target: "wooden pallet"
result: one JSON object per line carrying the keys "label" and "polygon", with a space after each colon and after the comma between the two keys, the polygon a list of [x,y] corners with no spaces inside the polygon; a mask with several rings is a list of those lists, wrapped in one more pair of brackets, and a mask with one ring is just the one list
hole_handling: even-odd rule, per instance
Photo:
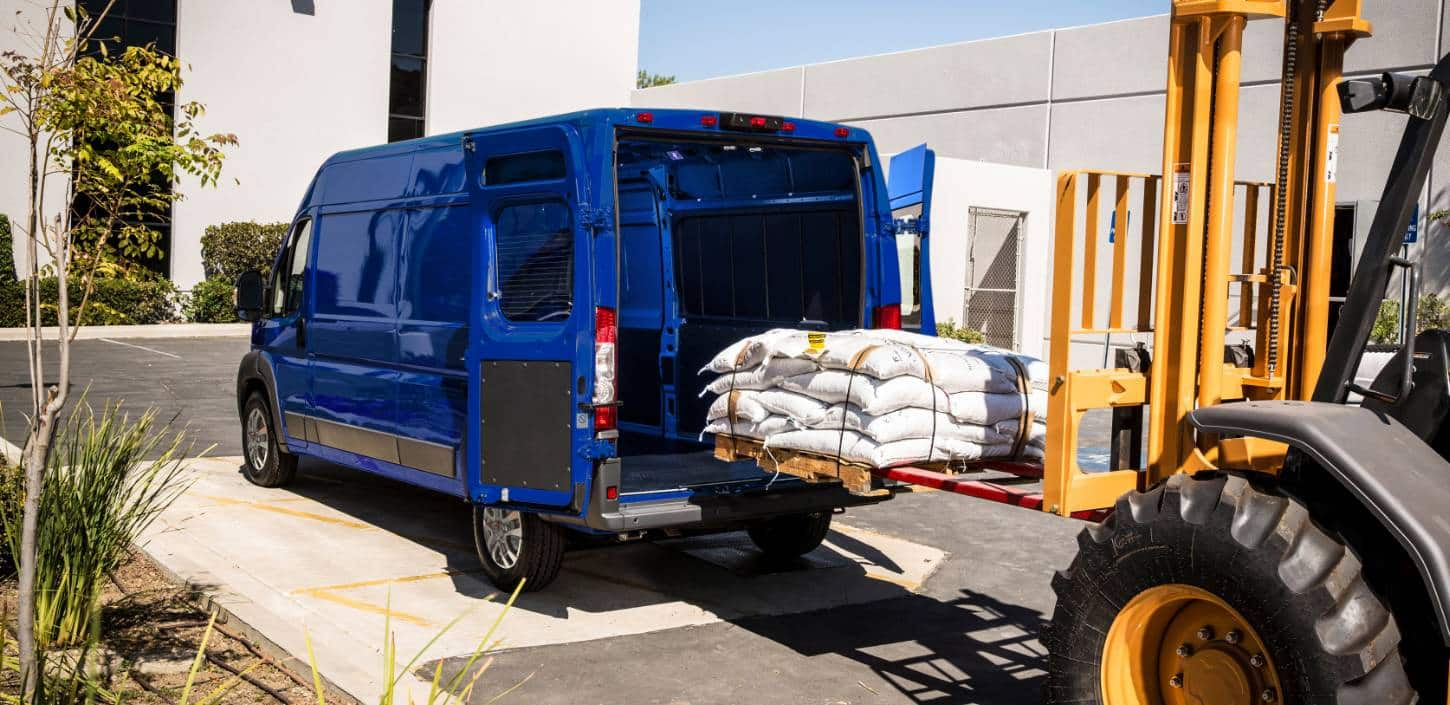
{"label": "wooden pallet", "polygon": [[870,467],[801,452],[781,449],[771,449],[768,453],[759,441],[747,438],[716,435],[715,457],[721,461],[753,460],[763,471],[771,473],[778,472],[791,475],[812,483],[840,482],[851,494],[875,497],[883,496],[890,493],[876,482]]}

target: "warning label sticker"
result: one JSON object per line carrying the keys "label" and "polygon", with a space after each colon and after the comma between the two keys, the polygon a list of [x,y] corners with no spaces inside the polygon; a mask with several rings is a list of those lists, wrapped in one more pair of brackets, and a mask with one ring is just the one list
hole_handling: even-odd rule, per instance
{"label": "warning label sticker", "polygon": [[1190,195],[1190,165],[1186,163],[1180,163],[1174,166],[1172,178],[1172,224],[1177,225],[1187,224],[1188,220]]}
{"label": "warning label sticker", "polygon": [[1330,124],[1328,130],[1328,135],[1326,141],[1325,172],[1325,181],[1333,184],[1336,180],[1340,130],[1339,124]]}

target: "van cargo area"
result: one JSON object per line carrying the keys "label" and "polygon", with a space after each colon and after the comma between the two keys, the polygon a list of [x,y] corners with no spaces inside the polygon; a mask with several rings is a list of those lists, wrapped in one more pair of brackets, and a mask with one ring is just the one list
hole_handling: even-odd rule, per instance
{"label": "van cargo area", "polygon": [[814,147],[733,135],[710,141],[622,136],[617,144],[616,159],[619,246],[618,379],[622,495],[659,493],[677,489],[770,480],[754,463],[714,461],[708,446],[699,443],[710,400],[699,395],[710,378],[696,373],[719,350],[744,337],[779,327],[827,330],[862,326],[864,264],[861,190],[874,182],[863,178],[857,157],[845,146]]}

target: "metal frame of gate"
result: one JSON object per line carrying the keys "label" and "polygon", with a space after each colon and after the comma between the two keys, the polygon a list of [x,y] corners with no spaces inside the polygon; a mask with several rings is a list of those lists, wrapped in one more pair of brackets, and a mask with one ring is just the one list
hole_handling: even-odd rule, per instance
{"label": "metal frame of gate", "polygon": [[[1010,349],[1018,349],[1020,345],[1022,299],[1023,259],[1022,244],[1028,212],[971,206],[968,212],[967,262],[961,323],[964,327],[971,326],[972,298],[979,293],[1012,293],[1012,335],[1008,345],[1001,345],[1002,341],[986,341]],[[973,286],[977,281],[976,275],[978,231],[978,220],[981,216],[1012,219],[1017,222],[1012,231],[1014,240],[1013,289]]]}

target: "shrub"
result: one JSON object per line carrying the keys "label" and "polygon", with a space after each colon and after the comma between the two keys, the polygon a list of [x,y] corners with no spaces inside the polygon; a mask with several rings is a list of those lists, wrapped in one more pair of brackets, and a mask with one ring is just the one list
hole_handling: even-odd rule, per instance
{"label": "shrub", "polygon": [[231,281],[219,278],[212,278],[199,283],[191,290],[184,307],[185,315],[188,321],[206,323],[229,323],[238,321],[235,311],[233,298],[234,286]]}
{"label": "shrub", "polygon": [[287,223],[230,222],[207,227],[201,241],[203,266],[207,279],[220,278],[232,283],[245,271],[256,270],[266,275],[289,227]]}
{"label": "shrub", "polygon": [[948,319],[937,324],[937,337],[946,338],[968,343],[979,344],[985,342],[985,337],[980,331],[964,326],[958,326],[952,319]]}
{"label": "shrub", "polygon": [[[1450,303],[1434,292],[1421,296],[1417,304],[1416,319],[1416,334],[1431,329],[1450,329]],[[1386,300],[1381,302],[1370,336],[1370,342],[1378,344],[1390,344],[1399,343],[1401,322],[1400,302],[1396,300]]]}
{"label": "shrub", "polygon": [[[80,325],[109,325],[162,323],[176,320],[178,291],[170,281],[163,278],[147,280],[107,278],[96,277],[93,281],[92,291],[82,316],[78,318],[77,314],[85,287],[79,278],[69,283],[72,323]],[[0,327],[25,326],[24,285],[20,282],[0,283]],[[40,280],[43,325],[56,325],[58,281],[51,276]]]}
{"label": "shrub", "polygon": [[7,216],[0,214],[0,286],[17,281],[17,274],[14,259],[11,225]]}
{"label": "shrub", "polygon": [[[149,410],[133,421],[115,404],[98,413],[82,400],[71,411],[59,429],[41,493],[36,540],[36,638],[38,647],[84,644],[91,634],[107,575],[121,566],[133,541],[184,489],[181,472],[184,459],[183,434],[156,425],[156,411]],[[12,556],[19,553],[21,514],[0,503],[4,536]]]}

